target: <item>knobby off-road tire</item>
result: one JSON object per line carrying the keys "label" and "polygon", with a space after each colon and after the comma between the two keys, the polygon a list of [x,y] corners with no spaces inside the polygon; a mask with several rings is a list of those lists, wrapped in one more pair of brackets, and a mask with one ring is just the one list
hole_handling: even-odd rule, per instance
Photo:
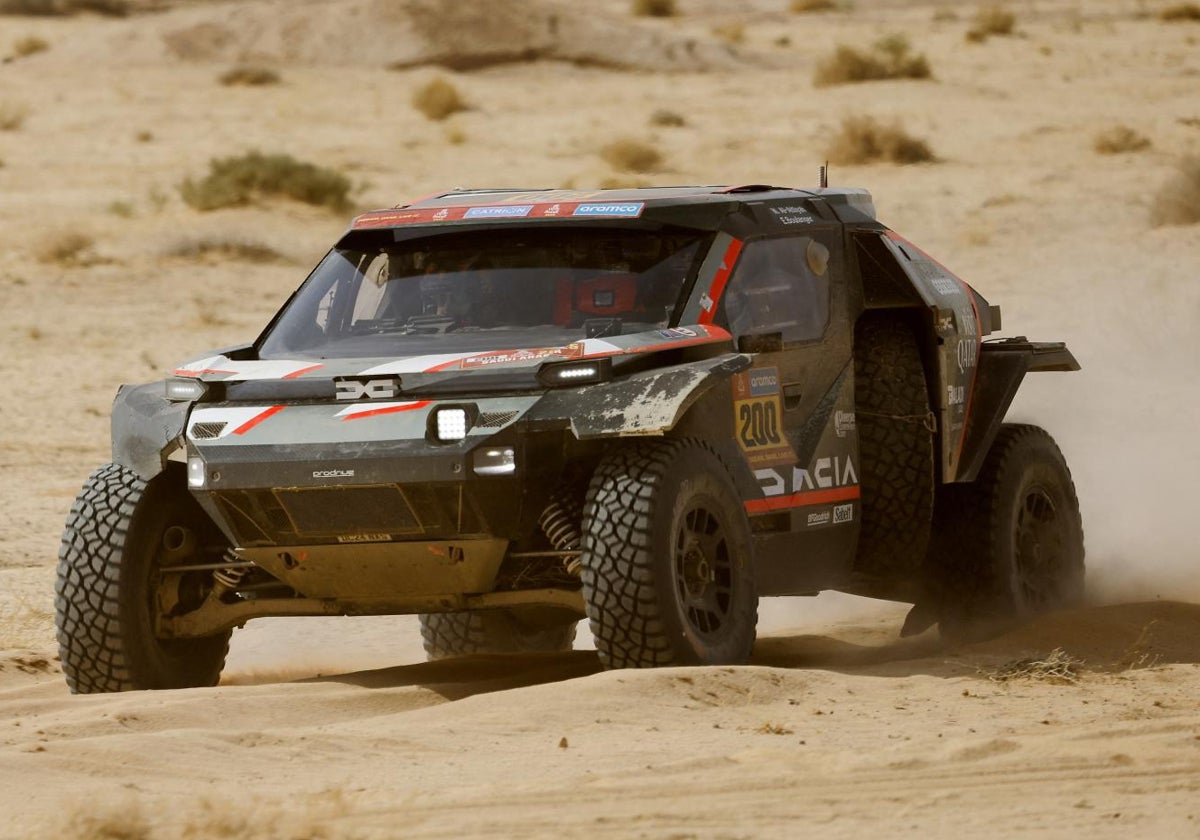
{"label": "knobby off-road tire", "polygon": [[661,441],[626,445],[605,456],[592,477],[585,504],[582,549],[582,581],[585,606],[601,663],[607,668],[700,664],[736,664],[748,661],[755,639],[758,603],[752,572],[749,524],[724,465],[713,451],[697,441]]}
{"label": "knobby off-road tire", "polygon": [[147,483],[122,465],[108,464],[91,474],[72,506],[63,534],[57,570],[55,616],[60,655],[68,686],[73,693],[95,693],[145,689],[162,689],[216,685],[227,653],[230,631],[204,638],[168,640],[156,638],[152,616],[163,535],[172,525],[181,525],[211,540],[216,530],[184,488],[183,473],[173,468]]}
{"label": "knobby off-road tire", "polygon": [[486,610],[423,614],[419,616],[423,645],[429,661],[474,654],[501,654],[568,651],[572,649],[576,633],[575,622],[547,627],[534,627],[524,624],[517,615],[506,609]]}
{"label": "knobby off-road tire", "polygon": [[[859,473],[861,489],[861,528],[855,570],[869,580],[878,580],[883,588],[903,579],[915,582],[928,547],[935,497],[935,451],[928,391],[921,354],[913,331],[895,316],[866,314],[857,322],[854,351],[856,414],[859,448]],[[881,590],[882,598],[893,593]]]}
{"label": "knobby off-road tire", "polygon": [[946,641],[957,644],[987,639],[1033,616],[1080,602],[1084,585],[1084,540],[1079,506],[1071,475],[1059,448],[1047,432],[1033,425],[1003,424],[976,479],[973,483],[945,485],[940,491],[931,558],[934,570],[941,580],[940,632]]}

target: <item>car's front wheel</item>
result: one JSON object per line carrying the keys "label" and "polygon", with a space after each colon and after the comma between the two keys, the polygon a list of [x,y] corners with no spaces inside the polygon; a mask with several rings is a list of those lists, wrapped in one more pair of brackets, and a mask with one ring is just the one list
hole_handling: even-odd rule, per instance
{"label": "car's front wheel", "polygon": [[55,618],[62,667],[72,693],[96,693],[146,689],[164,689],[216,685],[223,667],[231,631],[202,638],[164,639],[155,634],[156,616],[161,610],[159,587],[162,567],[185,563],[195,547],[221,540],[219,532],[187,492],[182,476],[174,466],[147,483],[126,467],[111,463],[92,473],[71,508],[62,537],[56,581]]}
{"label": "car's front wheel", "polygon": [[752,572],[749,524],[726,469],[714,451],[698,441],[663,441],[619,447],[606,456],[593,474],[585,505],[582,550],[582,582],[586,610],[601,662],[606,668],[649,667],[677,664],[734,664],[748,662],[755,639],[758,601]]}

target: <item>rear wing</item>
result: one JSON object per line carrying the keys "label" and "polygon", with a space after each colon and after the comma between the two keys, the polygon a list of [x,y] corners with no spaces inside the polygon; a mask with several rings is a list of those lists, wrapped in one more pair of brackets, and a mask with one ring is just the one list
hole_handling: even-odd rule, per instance
{"label": "rear wing", "polygon": [[1026,373],[1032,371],[1078,371],[1081,366],[1063,342],[1031,342],[1023,336],[981,343],[970,412],[967,421],[956,481],[971,481],[976,478],[990,447]]}

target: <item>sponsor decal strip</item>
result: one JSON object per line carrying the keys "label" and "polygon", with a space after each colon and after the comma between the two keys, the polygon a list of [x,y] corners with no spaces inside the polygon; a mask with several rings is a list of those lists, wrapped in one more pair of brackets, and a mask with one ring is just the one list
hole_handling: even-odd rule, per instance
{"label": "sponsor decal strip", "polygon": [[432,401],[428,400],[400,403],[389,403],[375,406],[367,405],[346,409],[336,415],[344,421],[402,412],[419,409],[430,405]]}
{"label": "sponsor decal strip", "polygon": [[639,218],[644,210],[644,202],[599,201],[595,202],[567,201],[545,201],[533,203],[513,204],[511,198],[501,203],[458,206],[400,208],[368,212],[356,218],[352,225],[353,229],[382,228],[413,224],[421,224],[470,220],[541,218]]}
{"label": "sponsor decal strip", "polygon": [[252,429],[272,416],[282,411],[287,406],[283,405],[277,405],[266,409],[245,422],[237,428],[233,430],[232,434],[239,435],[244,435]]}
{"label": "sponsor decal strip", "polygon": [[295,379],[307,373],[323,368],[324,364],[314,364],[300,369],[287,374],[282,377],[284,379]]}
{"label": "sponsor decal strip", "polygon": [[786,509],[855,500],[861,497],[860,486],[848,486],[836,488],[799,492],[793,494],[746,501],[744,505],[748,514],[758,514]]}
{"label": "sponsor decal strip", "polygon": [[702,310],[699,316],[699,322],[706,325],[711,323],[716,313],[719,302],[744,243],[740,240],[734,238],[730,243],[722,259],[721,265],[713,279],[707,295],[709,307]]}
{"label": "sponsor decal strip", "polygon": [[226,370],[206,368],[198,370],[176,369],[172,371],[173,375],[182,377],[195,378],[205,375],[233,375],[237,372]]}

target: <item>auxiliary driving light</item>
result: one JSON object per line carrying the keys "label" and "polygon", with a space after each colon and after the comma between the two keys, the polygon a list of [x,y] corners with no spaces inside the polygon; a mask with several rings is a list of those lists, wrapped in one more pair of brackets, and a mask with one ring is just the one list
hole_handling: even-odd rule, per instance
{"label": "auxiliary driving light", "polygon": [[436,436],[438,440],[443,442],[456,441],[466,438],[468,430],[468,415],[466,410],[462,408],[444,408],[438,410],[435,415],[436,431]]}
{"label": "auxiliary driving light", "polygon": [[192,379],[175,378],[165,380],[165,399],[176,402],[186,402],[198,400],[204,395],[207,389],[203,382]]}
{"label": "auxiliary driving light", "polygon": [[474,472],[478,475],[483,476],[506,475],[515,473],[516,467],[514,447],[482,448],[474,452]]}
{"label": "auxiliary driving light", "polygon": [[544,365],[539,372],[539,377],[543,384],[549,386],[565,386],[601,382],[611,377],[611,359],[603,358],[590,361]]}
{"label": "auxiliary driving light", "polygon": [[201,458],[193,456],[187,459],[187,482],[189,487],[196,488],[201,488],[205,486],[206,476],[206,471],[204,462]]}

